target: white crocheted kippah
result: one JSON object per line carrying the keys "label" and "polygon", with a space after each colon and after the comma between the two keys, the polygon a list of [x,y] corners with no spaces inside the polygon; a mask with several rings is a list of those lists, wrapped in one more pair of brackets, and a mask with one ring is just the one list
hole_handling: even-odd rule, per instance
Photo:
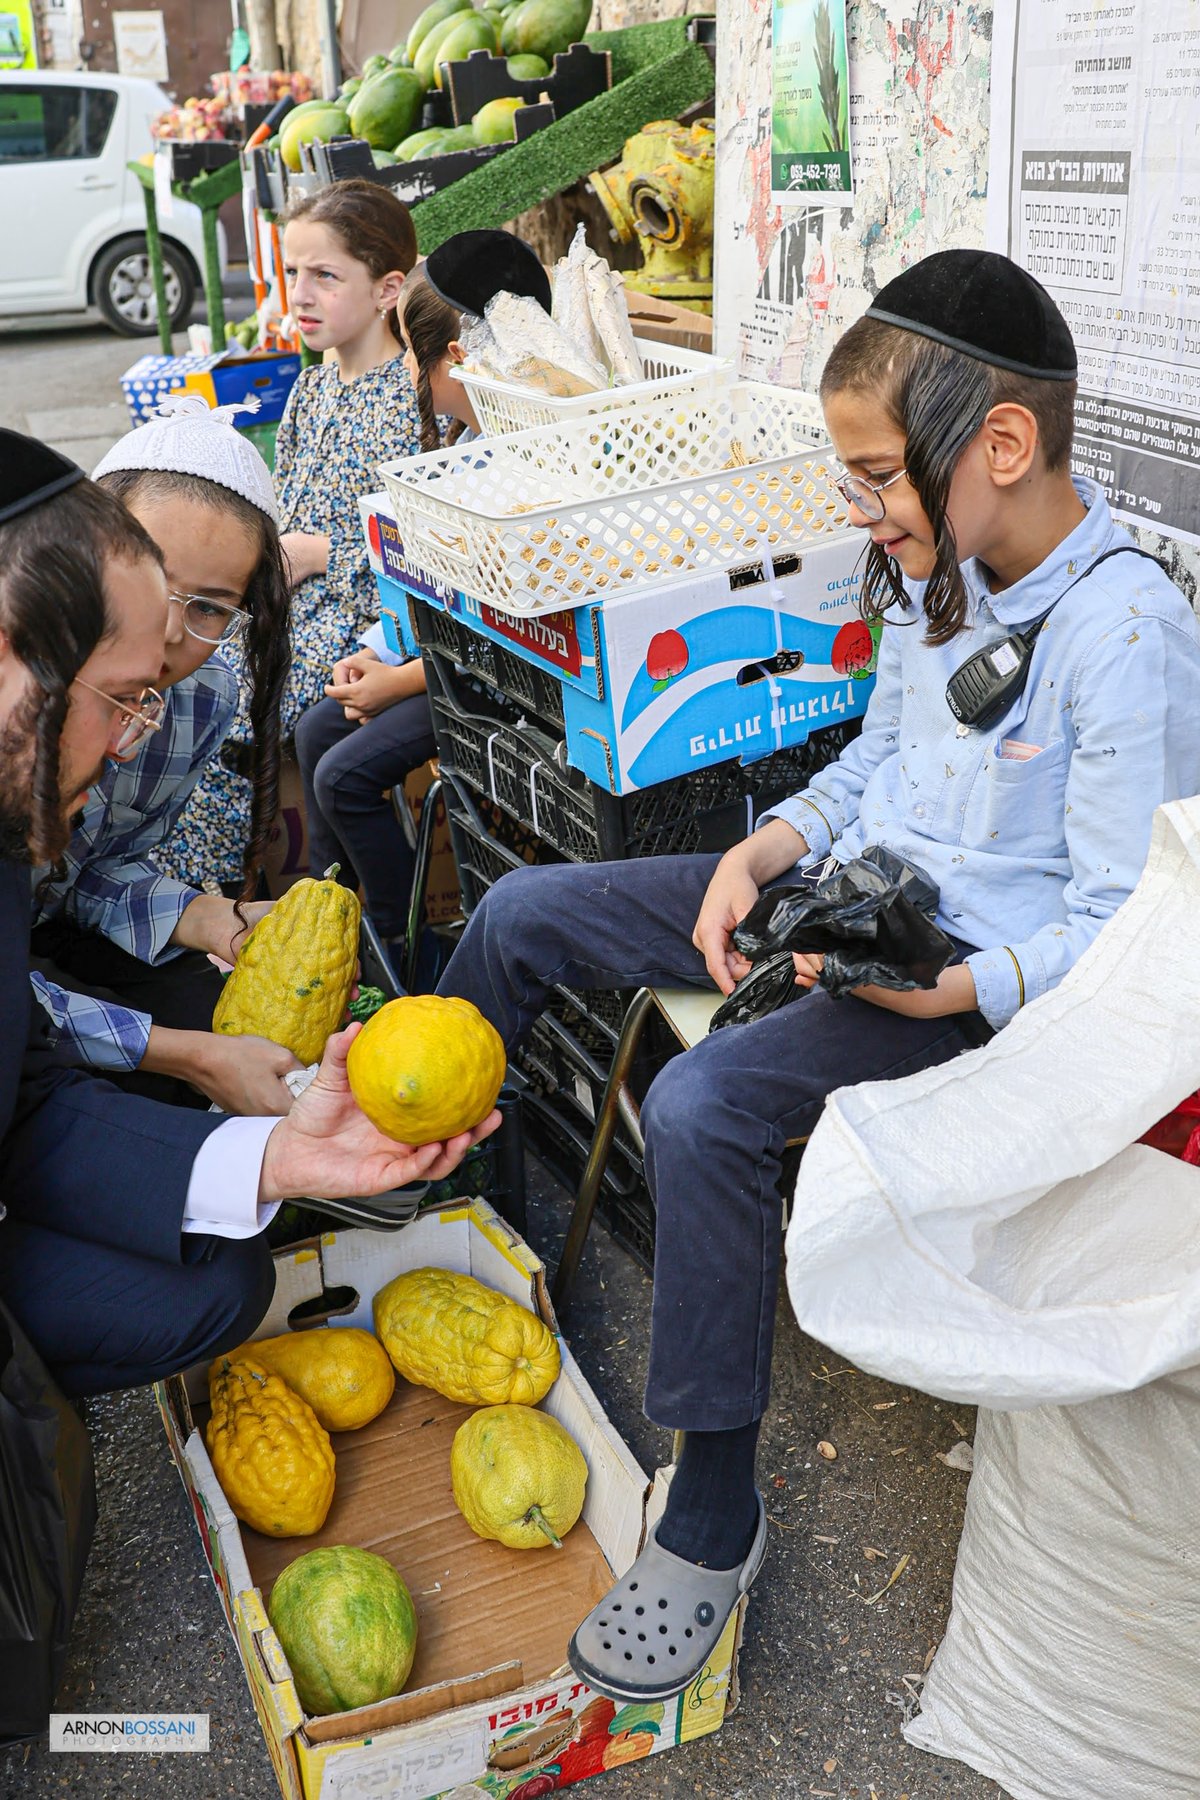
{"label": "white crocheted kippah", "polygon": [[258,400],[250,395],[244,404],[210,408],[206,398],[197,394],[173,394],[163,401],[149,421],[121,438],[93,469],[93,480],[111,472],[137,470],[175,473],[204,478],[236,493],[265,513],[277,527],[279,515],[271,473],[256,446],[234,429],[231,420],[237,413],[258,411]]}

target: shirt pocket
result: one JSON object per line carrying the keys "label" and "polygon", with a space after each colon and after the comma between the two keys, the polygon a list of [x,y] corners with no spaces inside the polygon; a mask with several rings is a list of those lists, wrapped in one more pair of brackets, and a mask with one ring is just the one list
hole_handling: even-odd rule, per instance
{"label": "shirt pocket", "polygon": [[999,755],[1001,739],[994,740],[973,790],[979,808],[977,831],[972,833],[981,848],[997,854],[1058,861],[1065,852],[1066,783],[1069,761],[1065,740],[1057,740],[1026,759]]}

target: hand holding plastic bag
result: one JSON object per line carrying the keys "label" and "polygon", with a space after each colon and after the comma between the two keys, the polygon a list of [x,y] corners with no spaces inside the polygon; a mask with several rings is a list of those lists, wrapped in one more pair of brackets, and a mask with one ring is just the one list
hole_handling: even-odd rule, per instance
{"label": "hand holding plastic bag", "polygon": [[933,922],[940,892],[922,870],[883,846],[868,846],[859,857],[839,866],[814,883],[767,889],[732,934],[732,943],[754,966],[714,1015],[710,1031],[764,1017],[802,995],[794,980],[793,952],[824,955],[820,984],[836,997],[868,984],[901,991],[932,988],[955,952],[952,940]]}

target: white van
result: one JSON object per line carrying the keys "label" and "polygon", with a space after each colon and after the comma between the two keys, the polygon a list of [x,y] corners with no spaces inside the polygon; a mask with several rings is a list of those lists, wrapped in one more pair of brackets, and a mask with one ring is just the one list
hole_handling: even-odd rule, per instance
{"label": "white van", "polygon": [[[149,336],[157,331],[157,311],[146,248],[143,188],[126,166],[152,148],[150,121],[172,103],[153,81],[107,74],[0,69],[0,319],[98,308],[111,328],[126,336]],[[199,209],[175,200],[170,218],[160,220],[168,297],[174,327],[185,326],[192,309],[203,258]],[[226,245],[221,231],[222,268]]]}

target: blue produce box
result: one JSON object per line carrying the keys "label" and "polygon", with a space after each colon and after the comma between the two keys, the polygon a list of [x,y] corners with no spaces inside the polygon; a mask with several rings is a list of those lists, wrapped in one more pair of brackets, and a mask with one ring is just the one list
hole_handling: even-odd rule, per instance
{"label": "blue produce box", "polygon": [[[381,492],[359,497],[359,507],[370,566],[375,578],[385,631],[396,647],[412,656],[419,652],[412,629],[408,601],[410,591],[417,591],[416,579],[403,562],[399,535],[386,492]],[[423,580],[420,587],[424,597],[440,602],[431,589],[425,594]]]}
{"label": "blue produce box", "polygon": [[609,793],[626,794],[735,757],[746,763],[805,742],[811,733],[862,716],[873,685],[879,633],[860,617],[862,535],[849,529],[798,555],[721,574],[661,583],[565,611],[527,617],[513,616],[414,576],[404,563],[400,537],[382,493],[361,502],[382,604],[395,616],[407,644],[415,648],[404,594],[416,594],[552,675],[561,684],[567,760]]}
{"label": "blue produce box", "polygon": [[198,353],[175,356],[148,354],[143,356],[121,376],[121,384],[133,427],[146,423],[158,406],[171,392],[182,390],[188,375],[201,369],[208,359]]}
{"label": "blue produce box", "polygon": [[243,403],[251,393],[260,401],[258,412],[245,416],[245,421],[259,426],[280,420],[288,397],[301,369],[300,353],[270,352],[252,356],[234,354],[228,351],[207,355],[189,353],[179,356],[145,355],[121,376],[121,383],[133,426],[145,423],[168,395],[179,390],[200,392],[212,406]]}

